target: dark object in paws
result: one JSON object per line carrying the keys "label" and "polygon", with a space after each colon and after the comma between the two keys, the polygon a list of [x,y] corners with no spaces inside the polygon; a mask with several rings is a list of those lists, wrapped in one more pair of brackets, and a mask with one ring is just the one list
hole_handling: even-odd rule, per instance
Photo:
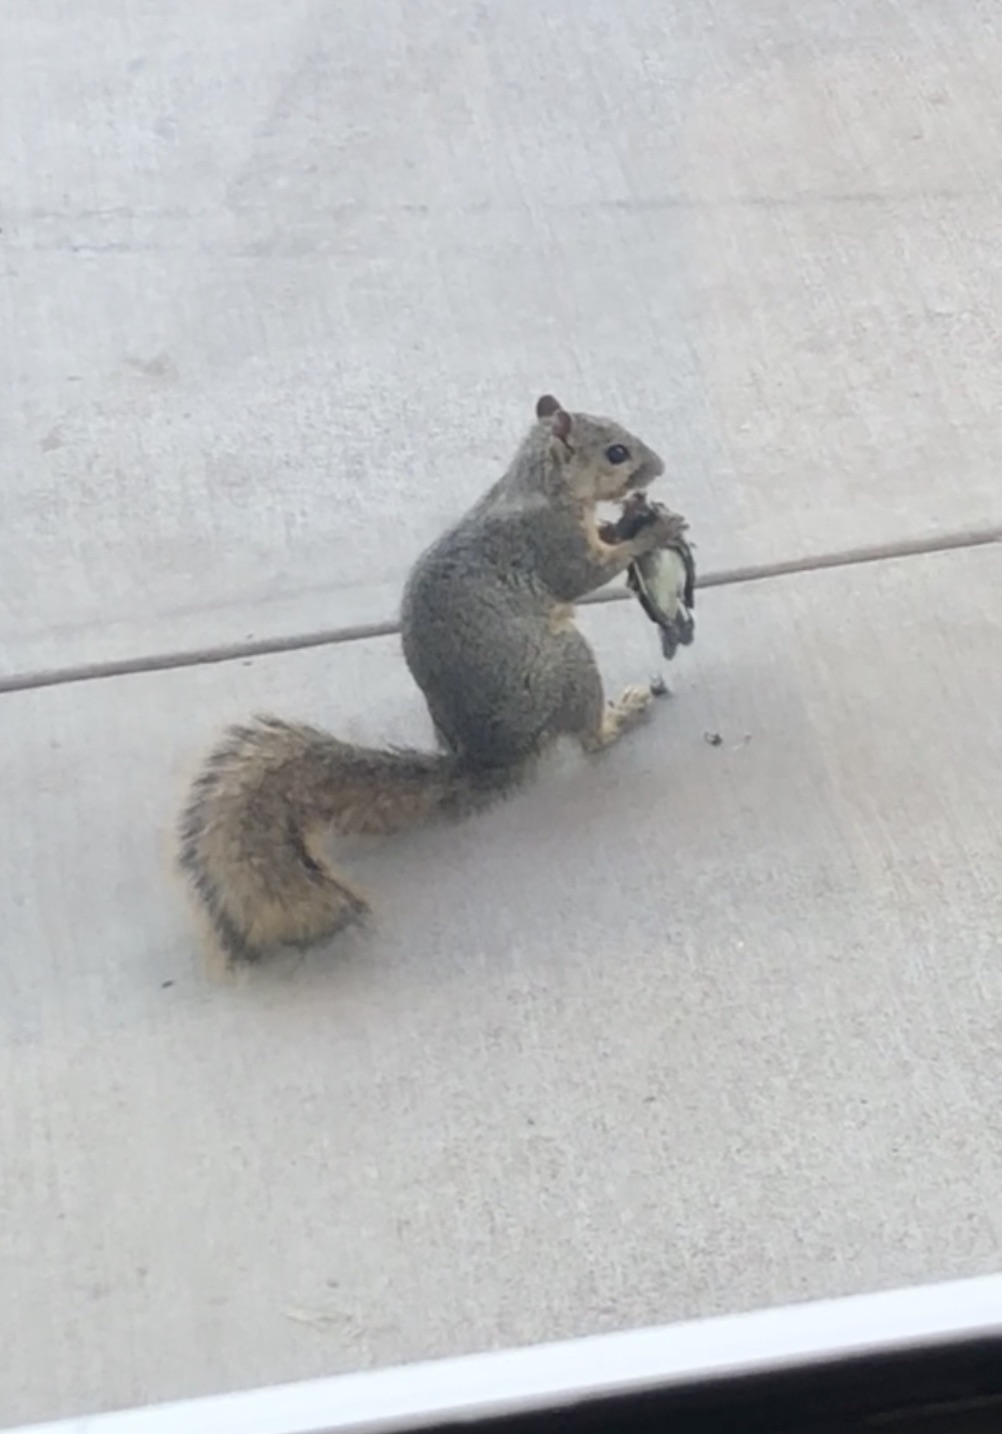
{"label": "dark object in paws", "polygon": [[[696,571],[691,547],[684,537],[685,523],[680,517],[678,534],[665,546],[655,549],[635,560],[627,570],[627,582],[649,619],[658,626],[662,650],[667,661],[673,659],[680,645],[690,645],[694,639],[694,598]],[[622,506],[622,513],[617,522],[603,525],[599,534],[608,542],[627,542],[668,510],[649,500],[644,493],[629,495]]]}

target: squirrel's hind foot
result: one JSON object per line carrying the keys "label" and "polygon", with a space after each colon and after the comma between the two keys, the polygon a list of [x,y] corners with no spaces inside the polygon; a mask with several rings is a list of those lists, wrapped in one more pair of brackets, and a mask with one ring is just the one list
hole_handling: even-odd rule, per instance
{"label": "squirrel's hind foot", "polygon": [[599,730],[583,739],[583,746],[587,752],[599,752],[610,746],[649,717],[654,695],[649,687],[631,686],[625,689],[619,698],[607,704]]}

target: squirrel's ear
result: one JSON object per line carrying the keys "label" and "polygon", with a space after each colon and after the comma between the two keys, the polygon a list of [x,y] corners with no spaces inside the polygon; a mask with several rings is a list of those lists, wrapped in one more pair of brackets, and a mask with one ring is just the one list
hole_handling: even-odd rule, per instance
{"label": "squirrel's ear", "polygon": [[552,414],[551,429],[553,436],[566,444],[570,434],[572,425],[571,416],[564,410],[559,408]]}
{"label": "squirrel's ear", "polygon": [[537,418],[542,419],[550,417],[561,410],[561,404],[554,396],[547,394],[539,398],[536,405],[536,412]]}

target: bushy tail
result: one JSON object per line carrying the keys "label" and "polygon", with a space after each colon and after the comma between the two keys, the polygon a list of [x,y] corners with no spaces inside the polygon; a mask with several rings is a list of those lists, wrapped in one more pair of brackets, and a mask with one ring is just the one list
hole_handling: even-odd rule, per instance
{"label": "bushy tail", "polygon": [[256,960],[278,945],[310,946],[363,919],[370,911],[366,900],[337,869],[324,850],[324,836],[332,830],[348,835],[384,835],[422,823],[438,812],[457,813],[483,803],[516,781],[516,772],[469,772],[451,755],[364,748],[345,743],[317,729],[272,718],[258,718],[249,724],[231,727],[206,760],[191,789],[179,823],[179,864],[228,966]]}

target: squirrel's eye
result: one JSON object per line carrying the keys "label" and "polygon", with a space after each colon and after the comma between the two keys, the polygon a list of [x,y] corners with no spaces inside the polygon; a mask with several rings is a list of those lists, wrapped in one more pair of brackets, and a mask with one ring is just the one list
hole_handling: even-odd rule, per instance
{"label": "squirrel's eye", "polygon": [[629,460],[630,454],[628,448],[621,444],[614,444],[605,449],[605,456],[608,462],[613,465],[619,465]]}

